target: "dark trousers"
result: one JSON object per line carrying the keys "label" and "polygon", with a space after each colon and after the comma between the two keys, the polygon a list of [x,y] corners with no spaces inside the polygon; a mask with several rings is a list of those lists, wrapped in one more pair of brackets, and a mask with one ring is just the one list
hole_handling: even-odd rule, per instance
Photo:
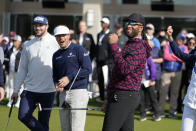
{"label": "dark trousers", "polygon": [[37,106],[35,105],[38,103],[40,103],[43,109],[44,108],[49,108],[53,107],[53,104],[55,96],[55,92],[47,93],[38,93],[26,91],[24,90],[21,95],[20,107],[19,108],[18,119],[23,123],[32,131],[49,131],[49,120],[51,112],[51,110],[44,111],[38,112],[38,120],[32,115]]}
{"label": "dark trousers", "polygon": [[154,112],[155,115],[159,115],[159,110],[158,110],[159,108],[157,98],[157,96],[155,92],[154,86],[152,86],[147,88],[146,89],[142,83],[142,86],[140,90],[141,99],[140,102],[140,111],[142,115],[146,115],[145,109],[146,107],[146,95],[147,93],[150,98],[150,102],[151,101]]}
{"label": "dark trousers", "polygon": [[161,84],[161,80],[156,80],[155,83],[156,81],[155,86],[155,90],[157,97],[158,102],[159,101],[160,93]]}
{"label": "dark trousers", "polygon": [[114,93],[109,95],[108,99],[108,103],[106,109],[105,117],[104,120],[103,127],[102,131],[134,131],[134,113],[139,103],[140,99],[140,94],[139,92],[127,91],[117,91]]}

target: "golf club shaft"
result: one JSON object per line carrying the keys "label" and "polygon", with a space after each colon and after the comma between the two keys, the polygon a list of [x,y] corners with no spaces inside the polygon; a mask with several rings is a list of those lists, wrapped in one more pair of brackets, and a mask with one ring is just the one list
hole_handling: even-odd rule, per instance
{"label": "golf club shaft", "polygon": [[5,131],[7,130],[9,120],[9,116],[8,119],[6,123]]}
{"label": "golf club shaft", "polygon": [[15,99],[13,99],[10,110],[9,111],[8,119],[6,124],[5,131],[6,131],[8,126],[9,120],[11,116],[12,111],[15,101]]}
{"label": "golf club shaft", "polygon": [[100,110],[100,111],[104,109],[102,108],[66,108],[58,107],[60,108],[56,107],[58,108],[42,108],[42,110],[56,110],[54,109],[58,110],[56,109],[61,110]]}

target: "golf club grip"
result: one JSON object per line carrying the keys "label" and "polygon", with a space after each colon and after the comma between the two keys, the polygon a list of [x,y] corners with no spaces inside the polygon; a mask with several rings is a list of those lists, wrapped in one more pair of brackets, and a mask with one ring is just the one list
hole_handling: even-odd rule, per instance
{"label": "golf club grip", "polygon": [[10,110],[9,111],[9,115],[8,115],[10,118],[12,110],[15,102],[15,98],[13,98],[13,99]]}

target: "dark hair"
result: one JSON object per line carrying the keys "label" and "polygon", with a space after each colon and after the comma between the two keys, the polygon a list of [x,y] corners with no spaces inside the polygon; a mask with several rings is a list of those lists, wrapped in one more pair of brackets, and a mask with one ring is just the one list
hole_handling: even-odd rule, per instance
{"label": "dark hair", "polygon": [[144,30],[142,32],[142,39],[147,41],[147,37]]}
{"label": "dark hair", "polygon": [[143,30],[141,36],[142,34],[142,39],[147,41],[146,31],[146,27],[144,26],[143,25]]}

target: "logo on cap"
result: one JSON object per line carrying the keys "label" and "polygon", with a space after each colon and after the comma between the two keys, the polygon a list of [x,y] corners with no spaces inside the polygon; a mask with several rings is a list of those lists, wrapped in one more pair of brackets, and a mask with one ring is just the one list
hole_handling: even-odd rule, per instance
{"label": "logo on cap", "polygon": [[44,18],[40,17],[37,17],[33,20],[36,21],[44,21]]}
{"label": "logo on cap", "polygon": [[38,16],[34,18],[34,23],[39,23],[47,25],[48,23],[47,17],[46,19],[44,16]]}

